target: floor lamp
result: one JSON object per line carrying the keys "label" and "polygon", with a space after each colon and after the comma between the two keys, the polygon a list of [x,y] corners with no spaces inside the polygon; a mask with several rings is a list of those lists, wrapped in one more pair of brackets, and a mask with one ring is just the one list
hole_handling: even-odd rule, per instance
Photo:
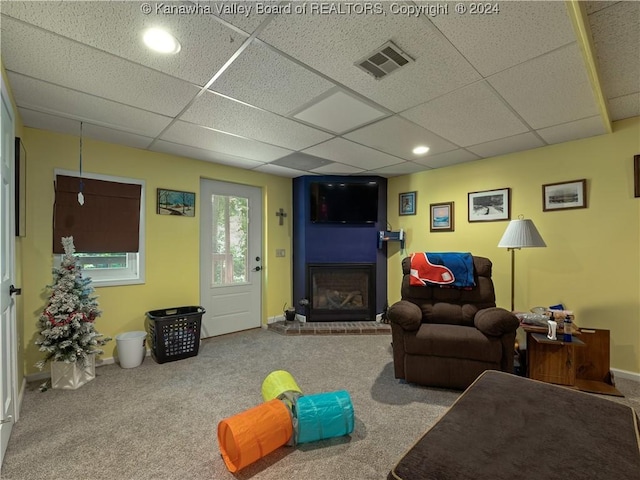
{"label": "floor lamp", "polygon": [[514,300],[515,257],[515,249],[534,247],[546,247],[545,243],[535,226],[532,220],[524,219],[523,215],[520,215],[517,220],[511,220],[497,247],[507,248],[508,251],[511,251],[511,311],[515,311]]}

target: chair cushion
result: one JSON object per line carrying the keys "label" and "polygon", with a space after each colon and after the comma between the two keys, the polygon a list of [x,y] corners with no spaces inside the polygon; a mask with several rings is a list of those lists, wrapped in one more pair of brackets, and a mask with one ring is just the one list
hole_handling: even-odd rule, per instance
{"label": "chair cushion", "polygon": [[488,362],[500,363],[502,355],[502,345],[499,337],[488,337],[474,327],[467,327],[458,325],[436,324],[422,324],[415,335],[405,335],[404,340],[404,349],[407,354],[460,358]]}

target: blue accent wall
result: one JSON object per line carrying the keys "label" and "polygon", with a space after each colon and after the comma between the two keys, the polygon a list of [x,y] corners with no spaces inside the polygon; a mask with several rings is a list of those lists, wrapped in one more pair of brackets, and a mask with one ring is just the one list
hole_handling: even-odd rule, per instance
{"label": "blue accent wall", "polygon": [[[303,176],[293,179],[293,300],[298,312],[303,314],[307,313],[297,304],[302,298],[307,298],[306,267],[307,263],[374,263],[376,267],[376,313],[382,313],[387,297],[387,277],[386,244],[382,249],[378,249],[378,232],[387,228],[387,181],[384,177],[370,176]],[[368,183],[374,181],[378,184],[378,221],[374,224],[345,224],[311,223],[310,184],[314,182],[329,182]]]}

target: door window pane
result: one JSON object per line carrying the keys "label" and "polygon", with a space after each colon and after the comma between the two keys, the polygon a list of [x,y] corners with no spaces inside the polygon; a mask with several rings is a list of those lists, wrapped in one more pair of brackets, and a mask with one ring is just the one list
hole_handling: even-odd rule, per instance
{"label": "door window pane", "polygon": [[219,286],[247,283],[248,275],[248,210],[249,206],[248,199],[243,197],[220,195],[212,195],[212,266],[212,285]]}

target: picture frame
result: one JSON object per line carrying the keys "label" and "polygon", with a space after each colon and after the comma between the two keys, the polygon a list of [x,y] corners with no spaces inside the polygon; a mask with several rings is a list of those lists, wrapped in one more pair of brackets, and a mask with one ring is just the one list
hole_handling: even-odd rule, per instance
{"label": "picture frame", "polygon": [[640,154],[634,156],[634,197],[639,198],[640,198]]}
{"label": "picture frame", "polygon": [[444,202],[442,203],[436,203],[430,204],[430,232],[454,232],[454,202]]}
{"label": "picture frame", "polygon": [[195,216],[195,193],[191,192],[179,191],[162,188],[157,188],[157,214],[178,216],[193,217]]}
{"label": "picture frame", "polygon": [[573,180],[542,185],[543,205],[543,211],[549,211],[573,209],[587,208],[586,185],[586,179]]}
{"label": "picture frame", "polygon": [[26,237],[26,169],[27,153],[20,137],[15,137],[15,167],[14,165],[15,174],[15,237]]}
{"label": "picture frame", "polygon": [[416,204],[417,194],[416,190],[411,192],[405,192],[399,194],[399,215],[416,215]]}
{"label": "picture frame", "polygon": [[468,193],[468,220],[470,223],[475,222],[485,222],[510,220],[511,216],[510,203],[510,188],[502,188],[498,189],[472,192]]}

